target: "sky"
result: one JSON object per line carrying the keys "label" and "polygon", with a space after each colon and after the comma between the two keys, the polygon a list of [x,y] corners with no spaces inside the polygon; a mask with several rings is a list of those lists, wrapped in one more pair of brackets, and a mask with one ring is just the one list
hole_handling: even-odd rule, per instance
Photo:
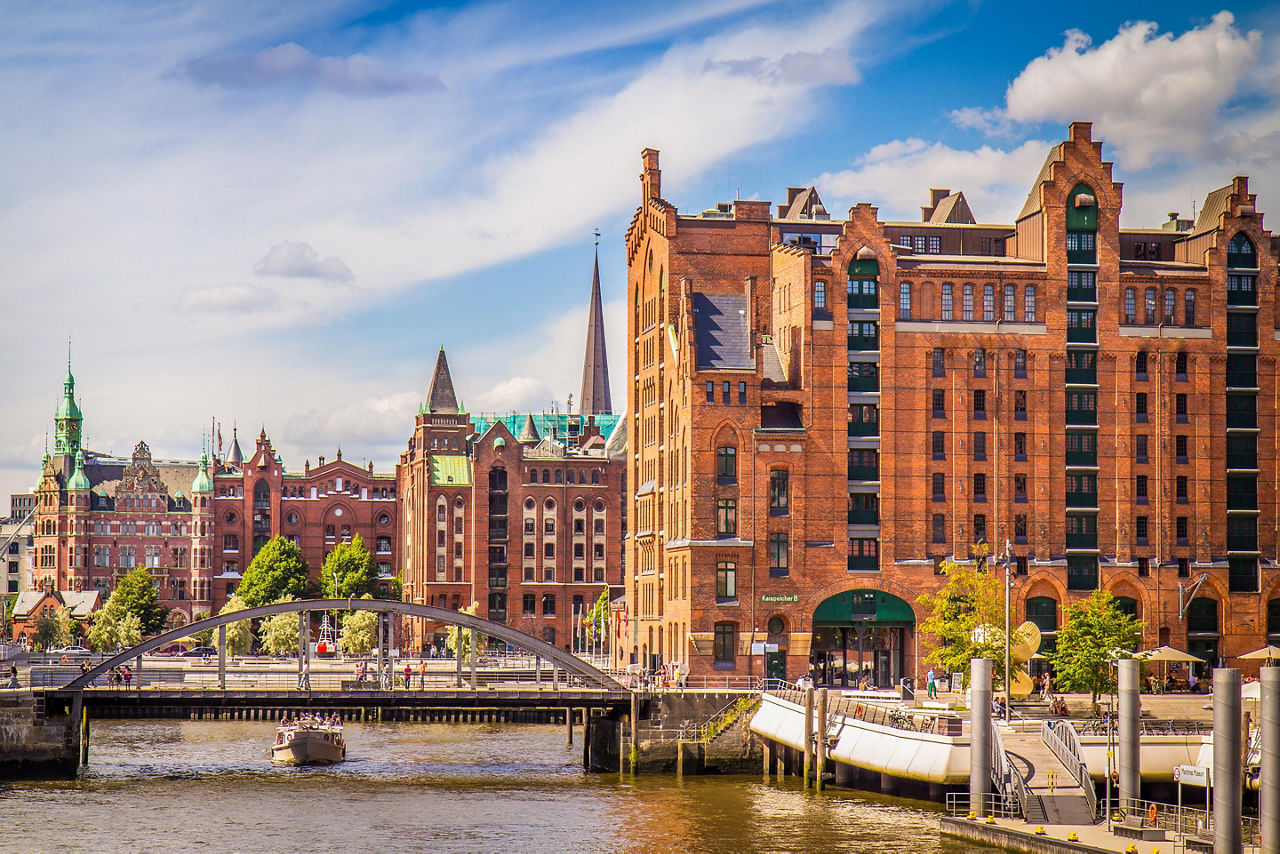
{"label": "sky", "polygon": [[355,0],[0,2],[0,496],[34,485],[71,350],[88,448],[125,455],[141,439],[161,458],[198,457],[216,418],[227,446],[235,424],[248,444],[264,427],[292,471],[341,446],[345,458],[390,471],[407,442],[440,346],[446,347],[457,393],[472,413],[564,409],[580,387],[593,253],[599,252],[615,407],[625,407],[625,231],[639,201],[640,149],[661,149],[664,197],[693,213],[737,197],[783,200],[786,186],[815,184],[833,216],[867,200],[887,219],[916,219],[931,187],[963,188],[979,222],[1011,222],[1046,154],[1074,120],[1089,120],[1125,187],[1125,226],[1156,226],[1173,210],[1188,215],[1209,191],[1247,173],[1263,213],[1280,205],[1280,3],[1086,3],[1049,7],[1031,3],[691,0],[639,4],[362,2]]}

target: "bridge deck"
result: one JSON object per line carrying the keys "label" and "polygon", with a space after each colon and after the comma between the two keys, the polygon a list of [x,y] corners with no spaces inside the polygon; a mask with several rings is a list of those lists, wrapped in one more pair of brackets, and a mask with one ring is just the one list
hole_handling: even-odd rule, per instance
{"label": "bridge deck", "polygon": [[[422,690],[236,690],[148,689],[144,690],[90,689],[83,691],[84,707],[179,707],[191,709],[213,709],[243,707],[289,708],[307,707],[428,708],[594,708],[629,706],[632,694],[628,691],[584,688],[564,688],[559,690],[512,687],[483,687],[477,690],[466,688],[430,688]],[[48,693],[54,696],[71,693],[54,689]]]}

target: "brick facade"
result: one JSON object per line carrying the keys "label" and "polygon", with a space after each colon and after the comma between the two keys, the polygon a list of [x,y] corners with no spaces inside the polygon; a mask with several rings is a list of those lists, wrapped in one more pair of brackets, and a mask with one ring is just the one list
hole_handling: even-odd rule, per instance
{"label": "brick facade", "polygon": [[[1074,123],[1068,139],[1052,149],[1014,225],[976,223],[962,194],[935,189],[920,223],[886,222],[865,202],[833,221],[813,189],[792,188],[785,205],[741,201],[693,216],[679,214],[661,195],[657,151],[643,152],[642,202],[628,234],[629,305],[628,410],[635,425],[628,475],[634,485],[625,587],[634,618],[626,650],[636,662],[688,661],[693,672],[764,673],[767,661],[750,643],[765,643],[771,672],[794,677],[811,667],[838,683],[864,666],[880,685],[920,673],[919,594],[938,585],[934,567],[944,557],[970,558],[970,543],[986,541],[1014,572],[1014,621],[1036,620],[1051,643],[1064,606],[1101,585],[1147,622],[1146,644],[1173,643],[1211,659],[1238,656],[1280,633],[1280,573],[1277,569],[1275,327],[1276,247],[1243,177],[1209,195],[1199,216],[1150,229],[1120,229],[1122,191],[1086,123]],[[779,507],[777,472],[786,472],[786,507]]]}

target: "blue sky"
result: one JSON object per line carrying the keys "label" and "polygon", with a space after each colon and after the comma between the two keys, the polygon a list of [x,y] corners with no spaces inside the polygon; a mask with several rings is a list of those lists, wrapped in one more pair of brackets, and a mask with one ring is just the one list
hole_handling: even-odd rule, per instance
{"label": "blue sky", "polygon": [[641,4],[284,2],[30,3],[0,1],[0,304],[4,318],[0,490],[5,495],[33,484],[63,374],[65,339],[71,335],[89,446],[122,454],[144,438],[159,456],[197,456],[211,415],[251,436],[264,424],[293,469],[342,443],[345,457],[392,467],[409,434],[438,346],[447,346],[458,392],[473,411],[542,410],[578,391],[594,230],[598,226],[615,401],[625,400],[622,300],[625,293],[624,232],[638,199],[639,149],[661,148],[665,197],[691,212],[734,197],[780,199],[788,185],[816,183],[833,214],[868,200],[887,218],[915,218],[930,185],[964,189],[980,220],[1010,222],[1046,152],[1073,119],[1091,120],[1126,187],[1126,225],[1153,225],[1239,174],[1250,174],[1263,211],[1280,206],[1280,5],[1251,3],[1076,4],[1045,14],[1038,4],[963,2],[771,2],[744,0]]}

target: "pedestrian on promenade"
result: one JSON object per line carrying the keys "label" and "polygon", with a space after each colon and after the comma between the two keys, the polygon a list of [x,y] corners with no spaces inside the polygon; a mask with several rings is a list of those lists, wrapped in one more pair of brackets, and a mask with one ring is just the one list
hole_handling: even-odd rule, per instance
{"label": "pedestrian on promenade", "polygon": [[311,691],[310,674],[310,668],[309,659],[304,657],[298,679],[298,690],[303,691]]}
{"label": "pedestrian on promenade", "polygon": [[132,676],[132,670],[126,665],[121,668],[121,676],[123,680],[125,689],[129,689]]}
{"label": "pedestrian on promenade", "polygon": [[931,666],[926,675],[927,683],[927,697],[930,699],[937,699],[937,688],[935,675]]}
{"label": "pedestrian on promenade", "polygon": [[409,690],[411,687],[412,669],[410,664],[406,662],[404,667],[403,676],[405,689]]}
{"label": "pedestrian on promenade", "polygon": [[11,664],[9,671],[9,681],[8,688],[15,689],[19,688],[18,675],[16,664]]}
{"label": "pedestrian on promenade", "polygon": [[421,660],[419,669],[420,681],[420,688],[425,691],[427,679],[427,673],[426,660],[425,658]]}

